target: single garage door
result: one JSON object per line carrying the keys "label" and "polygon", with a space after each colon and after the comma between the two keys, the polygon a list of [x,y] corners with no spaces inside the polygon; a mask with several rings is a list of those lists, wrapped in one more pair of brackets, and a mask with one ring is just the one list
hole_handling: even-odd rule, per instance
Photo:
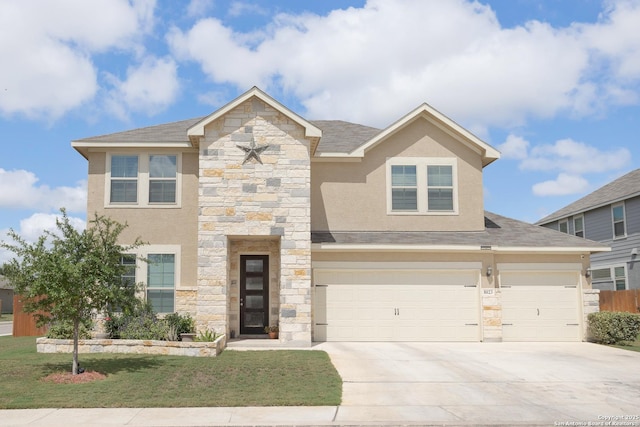
{"label": "single garage door", "polygon": [[503,341],[581,341],[580,302],[577,272],[525,272],[507,271],[500,273],[500,279],[502,299],[502,309]]}
{"label": "single garage door", "polygon": [[314,300],[315,341],[480,341],[479,290],[477,286],[480,271],[374,270],[321,270],[314,272],[315,291]]}

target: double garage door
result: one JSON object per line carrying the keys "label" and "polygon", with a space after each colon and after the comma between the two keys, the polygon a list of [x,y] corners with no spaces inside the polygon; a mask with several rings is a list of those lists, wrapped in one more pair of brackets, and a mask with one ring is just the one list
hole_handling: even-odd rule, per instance
{"label": "double garage door", "polygon": [[[481,309],[480,269],[452,270],[315,269],[314,274],[315,289],[314,302],[314,340],[320,341],[481,341]],[[582,337],[578,275],[575,271],[567,272],[503,271],[500,275],[503,341],[580,341]]]}
{"label": "double garage door", "polygon": [[479,290],[477,286],[480,270],[455,271],[407,270],[316,270],[314,274],[315,288],[315,341],[479,341],[480,335]]}

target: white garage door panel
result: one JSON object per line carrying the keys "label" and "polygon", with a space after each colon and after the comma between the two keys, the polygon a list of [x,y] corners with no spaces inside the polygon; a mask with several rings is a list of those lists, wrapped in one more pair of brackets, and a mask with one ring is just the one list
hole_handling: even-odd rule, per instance
{"label": "white garage door panel", "polygon": [[576,272],[509,272],[501,274],[503,338],[504,341],[579,341],[581,337],[579,299],[577,284],[578,278]]}
{"label": "white garage door panel", "polygon": [[373,271],[316,271],[315,322],[315,339],[320,341],[479,341],[479,293],[477,288],[471,285],[477,281],[477,272]]}

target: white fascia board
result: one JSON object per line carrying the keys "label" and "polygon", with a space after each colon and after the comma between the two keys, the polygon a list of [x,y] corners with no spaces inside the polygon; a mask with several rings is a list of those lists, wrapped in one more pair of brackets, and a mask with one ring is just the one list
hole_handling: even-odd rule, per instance
{"label": "white fascia board", "polygon": [[322,131],[318,128],[297,114],[292,111],[270,96],[255,86],[237,98],[198,122],[188,129],[187,134],[190,137],[203,137],[205,126],[223,116],[251,98],[255,96],[284,115],[289,117],[300,125],[305,128],[305,137],[322,137]]}
{"label": "white fascia board", "polygon": [[312,263],[312,269],[323,270],[378,270],[382,271],[407,270],[421,271],[426,270],[436,270],[440,271],[453,270],[479,270],[483,267],[481,262],[385,262],[375,262],[343,261],[316,261]]}
{"label": "white fascia board", "polygon": [[576,253],[587,253],[608,252],[612,251],[610,247],[507,247],[493,246],[492,249],[494,252],[527,253]]}
{"label": "white fascia board", "polygon": [[319,154],[316,154],[310,158],[312,162],[361,162],[363,157],[355,157],[348,154],[342,153],[323,153]]}
{"label": "white fascia board", "polygon": [[311,248],[312,252],[476,252],[485,254],[488,253],[586,253],[607,252],[612,250],[608,247],[509,247],[491,246],[490,249],[475,245],[431,245],[409,244],[347,244],[325,243],[312,243]]}
{"label": "white fascia board", "polygon": [[311,248],[312,252],[424,252],[428,251],[433,252],[475,252],[481,250],[480,246],[471,245],[467,246],[463,245],[431,245],[409,244],[346,244],[324,243],[312,243]]}
{"label": "white fascia board", "polygon": [[189,142],[165,142],[161,143],[149,142],[102,142],[80,141],[72,141],[71,146],[79,152],[83,157],[88,158],[88,153],[94,151],[103,151],[115,149],[144,149],[148,150],[152,149],[175,148],[179,148],[186,151],[195,149]]}

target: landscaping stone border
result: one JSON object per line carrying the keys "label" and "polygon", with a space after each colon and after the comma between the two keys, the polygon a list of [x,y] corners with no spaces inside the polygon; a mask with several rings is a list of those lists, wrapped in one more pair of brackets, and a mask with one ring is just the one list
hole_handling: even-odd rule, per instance
{"label": "landscaping stone border", "polygon": [[[87,339],[78,341],[78,352],[83,354],[92,353],[112,353],[158,355],[186,356],[195,357],[215,357],[223,351],[226,346],[226,335],[222,335],[212,342],[189,342],[175,341],[141,340],[103,339]],[[52,339],[41,337],[36,340],[38,353],[73,353],[73,340],[63,339]]]}

